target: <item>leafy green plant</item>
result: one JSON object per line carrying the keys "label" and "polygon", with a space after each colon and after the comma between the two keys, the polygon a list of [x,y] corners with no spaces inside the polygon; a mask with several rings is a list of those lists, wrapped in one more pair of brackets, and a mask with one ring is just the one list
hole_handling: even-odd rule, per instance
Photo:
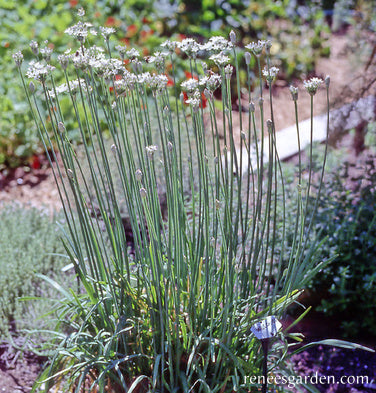
{"label": "leafy green plant", "polygon": [[[324,188],[326,197],[319,208],[316,229],[320,231],[321,236],[328,236],[328,241],[322,246],[321,253],[323,258],[328,258],[336,254],[336,259],[318,276],[312,281],[312,291],[327,294],[322,300],[320,308],[328,315],[335,316],[340,319],[342,328],[347,335],[353,337],[367,334],[373,336],[376,327],[374,296],[376,295],[375,289],[376,267],[375,261],[376,253],[376,217],[375,210],[376,194],[375,190],[376,174],[375,162],[372,156],[365,162],[365,169],[356,180],[350,174],[353,164],[345,163],[340,168],[336,167],[329,174]],[[359,185],[354,189],[349,188],[348,183],[356,184],[357,181]]]}
{"label": "leafy green plant", "polygon": [[[0,210],[0,311],[0,339],[5,339],[9,332],[13,334],[20,334],[21,329],[34,329],[37,317],[42,314],[37,311],[43,309],[39,302],[27,303],[20,301],[21,297],[46,296],[51,292],[49,287],[43,284],[43,280],[37,277],[37,273],[62,278],[60,270],[67,263],[67,259],[57,255],[66,252],[61,242],[61,232],[51,217],[35,208],[27,208],[14,204],[10,205],[1,205]],[[55,220],[59,218],[55,215]],[[64,217],[59,216],[60,220]]]}
{"label": "leafy green plant", "polygon": [[[232,116],[230,86],[233,78],[240,95],[239,68],[235,33],[229,39],[214,36],[204,46],[192,39],[164,43],[164,52],[158,52],[145,62],[137,51],[117,46],[120,59],[115,57],[110,38],[114,28],[99,28],[106,48],[92,47],[91,30],[81,9],[78,23],[66,31],[76,39],[77,49],[58,58],[66,83],[59,86],[55,83],[54,67],[35,50],[37,58],[29,64],[26,74],[32,81],[26,84],[22,71],[22,52],[14,54],[33,116],[50,159],[54,159],[53,145],[58,147],[61,158],[54,170],[69,229],[65,247],[81,284],[81,291],[68,290],[57,283],[53,284],[63,298],[59,306],[60,326],[69,321],[70,334],[56,333],[50,365],[44,372],[35,387],[47,392],[53,386],[78,391],[175,391],[243,392],[258,388],[246,385],[244,377],[266,373],[265,364],[276,373],[287,375],[288,339],[300,340],[299,335],[275,330],[265,362],[260,352],[265,345],[249,332],[275,317],[280,318],[300,294],[302,289],[325,264],[315,259],[318,243],[309,241],[311,232],[305,228],[311,200],[313,153],[311,147],[308,155],[309,167],[307,179],[303,178],[300,159],[297,176],[295,228],[285,266],[286,226],[284,176],[276,148],[273,108],[267,121],[263,103],[263,84],[273,85],[279,69],[271,65],[271,41],[251,42],[245,55],[248,80],[248,122],[240,117],[239,146],[236,142]],[[80,155],[70,137],[68,123],[60,104],[64,94],[70,98],[71,114],[79,126],[83,151]],[[188,58],[190,78],[177,86],[174,63],[179,55]],[[304,83],[313,107],[314,97],[323,81],[314,77]],[[248,60],[254,56],[260,78],[253,79]],[[252,100],[252,92],[259,88],[258,109]],[[297,87],[291,89],[297,116]],[[216,103],[214,92],[221,89],[221,101]],[[167,74],[166,61],[171,61],[171,74]],[[122,215],[125,208],[128,215],[127,226]],[[329,81],[327,77],[325,84],[328,99]],[[214,109],[222,106],[221,115]],[[218,133],[220,123],[223,136]],[[120,180],[121,187],[114,186]]]}

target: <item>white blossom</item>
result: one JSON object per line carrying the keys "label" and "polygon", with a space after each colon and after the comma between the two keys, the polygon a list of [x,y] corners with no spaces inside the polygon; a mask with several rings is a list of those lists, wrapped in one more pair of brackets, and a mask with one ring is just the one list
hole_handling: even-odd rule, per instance
{"label": "white blossom", "polygon": [[256,43],[257,42],[253,42],[245,46],[246,49],[250,49],[253,53],[256,56],[260,56],[264,48],[268,48],[269,49],[271,45],[271,43],[268,39],[268,41],[264,40],[260,40]]}
{"label": "white blossom", "polygon": [[220,75],[218,74],[213,73],[209,76],[207,76],[207,75],[201,78],[200,77],[199,84],[201,86],[205,86],[208,90],[212,92],[216,90],[221,84],[222,79]]}
{"label": "white blossom", "polygon": [[43,58],[48,62],[51,60],[51,55],[53,51],[52,48],[46,47],[40,49],[40,52]]}
{"label": "white blossom", "polygon": [[211,56],[210,57],[209,59],[215,62],[215,64],[219,67],[225,66],[226,65],[230,62],[230,58],[229,57],[225,55],[221,52],[222,53],[215,54]]}
{"label": "white blossom", "polygon": [[148,57],[147,60],[150,63],[154,63],[157,69],[162,71],[164,68],[165,64],[165,60],[168,55],[169,55],[168,52],[155,52],[152,56]]}
{"label": "white blossom", "polygon": [[314,77],[309,80],[303,82],[304,86],[308,92],[311,96],[314,96],[319,88],[323,82],[323,80],[319,78],[315,77]]}
{"label": "white blossom", "polygon": [[154,154],[158,149],[159,148],[155,145],[149,145],[151,146],[146,146],[146,151],[149,158],[152,158]]}
{"label": "white blossom", "polygon": [[47,76],[55,67],[51,66],[51,65],[40,62],[34,61],[34,60],[29,63],[29,67],[25,75],[29,78],[38,80],[42,82],[46,80]]}
{"label": "white blossom", "polygon": [[112,27],[106,27],[100,26],[99,28],[101,32],[102,37],[107,41],[110,35],[115,33],[116,31],[116,29]]}
{"label": "white blossom", "polygon": [[165,48],[169,51],[173,53],[178,45],[178,42],[174,41],[166,40],[165,42],[161,44],[161,47]]}
{"label": "white blossom", "polygon": [[19,52],[14,53],[12,56],[14,60],[16,65],[18,66],[16,67],[20,67],[23,61],[23,55],[21,51],[17,51]]}
{"label": "white blossom", "polygon": [[187,38],[182,40],[182,42],[178,43],[178,48],[184,52],[188,57],[195,58],[197,57],[197,53],[199,52],[201,48],[199,44],[192,38]]}
{"label": "white blossom", "polygon": [[269,68],[266,65],[264,69],[262,72],[264,76],[269,84],[270,85],[275,79],[279,71],[279,68],[273,66]]}
{"label": "white blossom", "polygon": [[189,94],[192,94],[197,88],[199,84],[199,83],[196,79],[192,78],[189,79],[181,83],[181,87]]}
{"label": "white blossom", "polygon": [[208,42],[202,45],[201,48],[209,52],[227,52],[233,48],[233,44],[225,38],[221,36],[212,36],[208,41]]}
{"label": "white blossom", "polygon": [[39,53],[39,46],[37,42],[35,41],[31,41],[29,45],[33,53],[33,54],[37,56]]}
{"label": "white blossom", "polygon": [[89,33],[93,34],[93,29],[88,29],[92,27],[92,24],[85,22],[79,21],[78,23],[72,26],[71,26],[65,30],[65,33],[75,38],[79,41],[81,42],[85,42],[85,40]]}
{"label": "white blossom", "polygon": [[139,51],[134,48],[129,49],[131,50],[126,51],[127,58],[128,57],[132,59],[133,58],[139,58],[140,56],[140,55]]}

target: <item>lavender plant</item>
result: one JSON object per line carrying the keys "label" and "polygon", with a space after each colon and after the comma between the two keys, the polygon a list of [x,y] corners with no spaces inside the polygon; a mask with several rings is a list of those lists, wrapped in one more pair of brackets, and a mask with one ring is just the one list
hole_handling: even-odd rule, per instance
{"label": "lavender plant", "polygon": [[[29,64],[26,75],[31,80],[29,85],[23,77],[21,52],[14,54],[34,118],[50,160],[55,161],[54,174],[69,228],[64,243],[81,285],[81,291],[75,292],[54,284],[64,297],[60,309],[60,325],[51,343],[51,360],[33,390],[48,392],[52,386],[64,387],[64,391],[213,392],[249,391],[258,388],[246,385],[247,376],[261,374],[264,366],[261,344],[251,332],[251,327],[267,317],[282,318],[288,306],[298,298],[304,286],[325,264],[314,258],[318,244],[311,240],[306,224],[312,177],[304,178],[300,164],[297,176],[295,231],[285,266],[285,221],[284,177],[277,150],[271,90],[269,96],[272,112],[265,114],[263,91],[265,80],[270,87],[278,76],[270,56],[271,41],[252,43],[246,49],[245,60],[248,67],[250,57],[255,56],[260,76],[253,81],[249,72],[247,93],[240,93],[236,38],[212,37],[205,45],[188,38],[180,42],[165,41],[162,51],[144,59],[132,48],[112,47],[110,37],[114,29],[100,28],[104,47],[93,45],[97,32],[80,10],[78,23],[65,31],[74,38],[77,48],[58,56],[58,64],[52,65],[34,42],[32,48],[37,58]],[[285,328],[269,343],[268,366],[275,373],[287,374],[288,339],[300,339]],[[70,99],[72,116],[76,119],[82,139],[82,155],[69,138],[60,104],[65,95]],[[177,86],[175,82],[174,62],[179,55],[189,60],[191,78]],[[238,88],[240,131],[234,128],[229,85],[234,78]],[[305,83],[312,101],[322,81],[315,78]],[[55,81],[62,74],[66,81],[58,86]],[[297,103],[297,88],[292,88],[292,96]],[[61,157],[56,156],[52,146],[57,146]],[[214,97],[219,90],[221,98],[219,104]]]}

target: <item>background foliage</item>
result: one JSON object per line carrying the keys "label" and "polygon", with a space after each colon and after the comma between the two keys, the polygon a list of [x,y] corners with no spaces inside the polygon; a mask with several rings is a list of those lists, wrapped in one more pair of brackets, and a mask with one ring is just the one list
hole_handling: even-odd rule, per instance
{"label": "background foliage", "polygon": [[[276,2],[271,0],[246,2],[233,0],[220,2],[211,0],[198,1],[166,0],[118,1],[102,0],[98,1],[56,0],[52,1],[42,0],[0,0],[0,15],[2,22],[0,29],[0,67],[2,71],[2,77],[0,81],[0,93],[3,97],[0,103],[0,170],[30,164],[32,155],[42,151],[33,124],[27,113],[27,104],[22,94],[11,55],[21,48],[27,48],[31,40],[35,39],[48,41],[48,45],[60,54],[67,42],[63,32],[72,22],[74,14],[80,6],[84,7],[89,18],[96,21],[99,25],[114,26],[118,31],[113,41],[114,45],[119,42],[132,46],[143,47],[142,52],[145,57],[167,37],[178,37],[193,36],[200,40],[213,35],[227,35],[232,28],[237,32],[238,38],[245,45],[256,39],[273,38],[275,52],[273,56],[284,71],[286,79],[312,71],[316,60],[319,56],[328,55],[329,49],[325,44],[328,28],[325,22],[323,12],[315,0],[301,6],[290,0]],[[31,50],[24,50],[25,58],[31,57]],[[181,78],[185,77],[182,66],[179,74]]]}

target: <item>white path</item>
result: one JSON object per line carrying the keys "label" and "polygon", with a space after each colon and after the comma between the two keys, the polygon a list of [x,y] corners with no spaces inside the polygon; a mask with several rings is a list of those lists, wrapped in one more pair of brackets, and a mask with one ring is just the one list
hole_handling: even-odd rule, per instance
{"label": "white path", "polygon": [[[370,121],[375,119],[376,103],[376,96],[368,96],[350,104],[345,105],[339,109],[336,109],[330,112],[329,127],[329,133],[336,132],[340,134],[355,127],[363,121]],[[299,151],[297,135],[297,129],[296,124],[276,132],[276,147],[280,159],[284,160],[297,154]],[[327,114],[313,117],[313,133],[312,138],[313,142],[322,142],[326,140],[327,132]],[[300,147],[302,151],[310,144],[311,138],[311,122],[309,118],[299,123]],[[244,148],[243,153],[243,172],[247,172],[248,158],[247,153]],[[268,151],[269,136],[264,139],[265,152],[264,157],[265,164],[268,160]],[[256,155],[254,152],[251,159],[253,165],[256,165]],[[237,156],[240,157],[240,151],[237,151]]]}

